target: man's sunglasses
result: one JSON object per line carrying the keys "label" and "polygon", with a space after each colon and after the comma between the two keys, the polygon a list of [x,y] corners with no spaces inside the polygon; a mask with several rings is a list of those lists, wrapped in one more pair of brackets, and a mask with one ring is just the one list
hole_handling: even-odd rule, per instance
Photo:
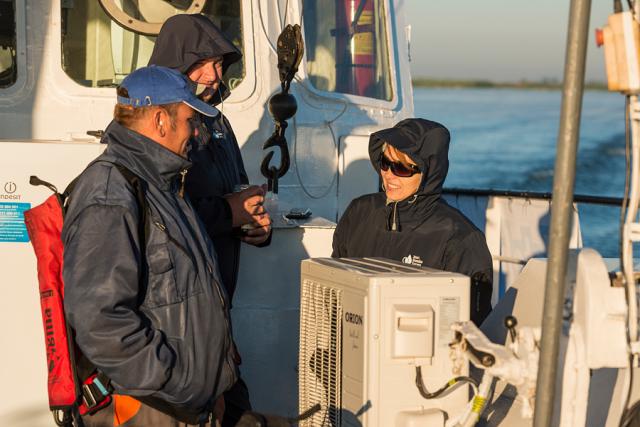
{"label": "man's sunglasses", "polygon": [[394,162],[392,161],[382,154],[381,153],[379,160],[379,165],[381,170],[386,171],[390,169],[393,174],[398,177],[410,177],[416,174],[421,173],[418,167],[414,165],[405,166],[405,165],[399,162]]}

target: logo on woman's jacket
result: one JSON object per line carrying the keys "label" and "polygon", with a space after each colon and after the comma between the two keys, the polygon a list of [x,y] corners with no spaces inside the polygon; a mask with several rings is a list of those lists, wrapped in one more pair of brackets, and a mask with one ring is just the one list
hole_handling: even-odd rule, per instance
{"label": "logo on woman's jacket", "polygon": [[406,264],[417,266],[422,266],[423,262],[421,258],[419,256],[410,254],[402,258],[402,262]]}

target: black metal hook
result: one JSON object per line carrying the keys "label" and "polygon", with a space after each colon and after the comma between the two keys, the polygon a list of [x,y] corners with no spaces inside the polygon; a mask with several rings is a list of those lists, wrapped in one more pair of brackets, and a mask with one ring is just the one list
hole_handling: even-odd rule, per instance
{"label": "black metal hook", "polygon": [[280,148],[280,165],[277,167],[269,165],[274,155],[274,151],[270,151],[266,153],[261,164],[261,172],[263,176],[268,179],[268,190],[278,194],[278,179],[285,175],[290,166],[290,157],[287,142],[284,136],[284,132],[287,126],[286,122],[281,123],[276,123],[276,129],[270,138],[264,143],[263,148],[264,149],[275,147]]}
{"label": "black metal hook", "polygon": [[288,93],[291,81],[296,73],[304,51],[304,45],[299,25],[287,25],[279,37],[277,45],[279,75],[281,83],[281,91],[270,98],[268,107],[269,111],[275,122],[275,131],[263,145],[263,149],[276,147],[280,149],[280,165],[276,167],[269,164],[273,157],[274,151],[267,152],[262,161],[260,170],[262,174],[268,181],[268,190],[278,194],[278,179],[285,175],[290,166],[290,157],[285,132],[287,125],[287,120],[294,116],[298,107],[294,96]]}

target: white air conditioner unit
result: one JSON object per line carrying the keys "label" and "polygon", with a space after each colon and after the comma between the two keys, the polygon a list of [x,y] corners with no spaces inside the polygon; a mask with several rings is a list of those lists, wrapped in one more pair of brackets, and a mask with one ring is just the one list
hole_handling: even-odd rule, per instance
{"label": "white air conditioner unit", "polygon": [[469,278],[463,275],[407,265],[380,258],[343,259],[317,258],[302,261],[301,269],[300,343],[299,358],[299,405],[301,413],[319,403],[322,409],[312,417],[299,423],[303,427],[363,427],[442,426],[446,420],[463,412],[469,397],[467,385],[433,399],[423,399],[416,386],[416,365],[421,366],[424,384],[429,393],[439,389],[455,376],[468,374],[468,366],[458,366],[456,373],[449,356],[449,343],[454,339],[450,326],[453,322],[469,320]]}

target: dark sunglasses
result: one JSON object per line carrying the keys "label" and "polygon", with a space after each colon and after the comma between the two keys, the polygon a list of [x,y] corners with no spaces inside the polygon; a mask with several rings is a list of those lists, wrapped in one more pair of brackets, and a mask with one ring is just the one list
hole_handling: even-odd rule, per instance
{"label": "dark sunglasses", "polygon": [[379,166],[381,170],[386,171],[390,169],[393,174],[398,177],[410,177],[421,172],[418,167],[414,165],[405,166],[401,163],[392,161],[382,154],[381,153],[379,160]]}

